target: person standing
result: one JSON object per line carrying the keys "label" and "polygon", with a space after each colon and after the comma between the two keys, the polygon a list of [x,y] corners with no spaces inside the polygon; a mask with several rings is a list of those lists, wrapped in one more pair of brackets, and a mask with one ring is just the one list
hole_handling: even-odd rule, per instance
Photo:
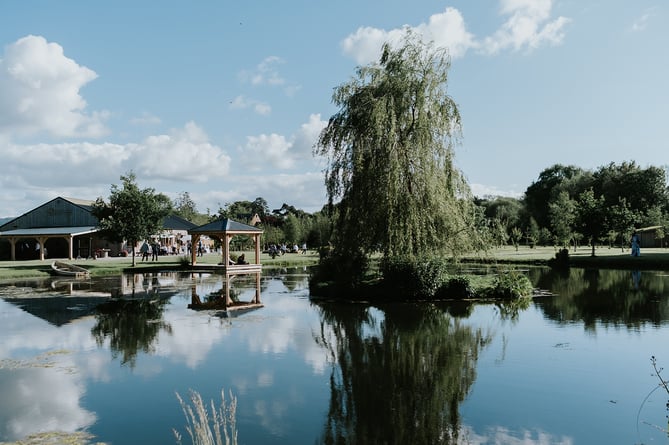
{"label": "person standing", "polygon": [[148,244],[145,240],[144,242],[140,248],[140,251],[142,254],[141,262],[142,261],[148,260],[149,254],[149,249],[150,249]]}
{"label": "person standing", "polygon": [[631,256],[637,257],[640,256],[640,238],[637,232],[634,232],[631,239]]}

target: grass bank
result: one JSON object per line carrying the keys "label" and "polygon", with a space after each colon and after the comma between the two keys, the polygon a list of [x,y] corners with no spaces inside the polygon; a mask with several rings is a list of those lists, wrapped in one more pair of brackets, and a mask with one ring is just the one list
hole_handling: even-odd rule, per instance
{"label": "grass bank", "polygon": [[[116,275],[134,270],[156,269],[156,270],[177,269],[181,267],[182,256],[175,255],[159,256],[157,261],[140,261],[140,257],[136,258],[134,269],[132,265],[132,258],[124,257],[65,261],[89,269],[91,276]],[[0,261],[0,282],[31,278],[45,278],[51,276],[51,260],[30,260],[28,261]],[[261,254],[261,262],[264,268],[281,267],[295,267],[313,265],[318,262],[318,254],[314,251],[313,253],[303,254],[286,254],[273,259],[267,254]],[[218,264],[221,260],[221,255],[211,253],[197,258],[197,264]],[[254,258],[254,252],[245,252],[246,258]],[[242,252],[234,252],[238,254]]]}
{"label": "grass bank", "polygon": [[[595,257],[591,257],[591,247],[581,247],[575,250],[569,249],[569,265],[573,267],[590,267],[614,269],[657,269],[661,270],[669,269],[669,248],[650,248],[642,249],[640,257],[632,257],[629,249],[601,247],[595,249]],[[469,256],[464,258],[464,262],[478,262],[508,264],[548,265],[549,261],[554,258],[557,251],[554,247],[538,247],[532,248],[521,246],[517,250],[513,247],[505,247],[492,250],[486,254],[478,256]]]}
{"label": "grass bank", "polygon": [[[669,248],[643,249],[640,257],[631,257],[629,249],[601,247],[596,249],[596,256],[591,258],[591,248],[582,247],[576,250],[570,249],[569,264],[574,267],[589,267],[627,269],[647,269],[665,270],[669,269]],[[557,250],[552,247],[540,247],[530,248],[522,246],[517,250],[513,247],[505,247],[492,250],[484,255],[464,257],[463,261],[471,263],[526,264],[535,265],[546,265],[554,257]],[[44,278],[50,276],[50,268],[51,260],[33,260],[29,261],[0,261],[0,282],[28,278]],[[132,270],[132,259],[127,257],[91,260],[75,260],[70,262],[87,268],[93,276],[115,275]],[[319,255],[314,251],[307,254],[286,254],[273,259],[267,254],[261,254],[261,262],[265,268],[307,266],[317,264]],[[180,267],[181,255],[160,256],[157,262],[141,262],[139,258],[136,259],[136,269],[176,269]],[[206,254],[197,259],[198,264],[218,264],[221,260],[220,254]],[[247,258],[254,258],[254,252],[245,252]]]}

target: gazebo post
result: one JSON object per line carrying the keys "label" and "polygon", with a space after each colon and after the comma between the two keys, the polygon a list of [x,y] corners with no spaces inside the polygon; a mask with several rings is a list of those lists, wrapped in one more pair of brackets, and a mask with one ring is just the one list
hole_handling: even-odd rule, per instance
{"label": "gazebo post", "polygon": [[254,303],[259,304],[261,304],[261,300],[260,295],[261,294],[260,289],[261,289],[260,284],[260,275],[262,275],[258,272],[257,274],[256,272],[256,288],[255,299]]}
{"label": "gazebo post", "polygon": [[224,233],[224,235],[222,238],[222,249],[223,251],[222,256],[223,254],[222,263],[224,264],[224,268],[226,271],[229,265],[229,259],[230,249],[229,245],[232,237],[231,236]]}
{"label": "gazebo post", "polygon": [[197,259],[196,261],[197,251],[197,244],[200,237],[200,235],[198,234],[194,234],[192,235],[191,244],[191,263],[193,266],[196,265]]}
{"label": "gazebo post", "polygon": [[230,295],[231,275],[226,273],[226,292],[225,290],[226,296],[226,307],[232,304],[232,301],[230,297]]}
{"label": "gazebo post", "polygon": [[255,264],[260,264],[260,240],[261,236],[260,234],[256,234],[255,236],[254,234],[255,248],[255,255],[256,259]]}

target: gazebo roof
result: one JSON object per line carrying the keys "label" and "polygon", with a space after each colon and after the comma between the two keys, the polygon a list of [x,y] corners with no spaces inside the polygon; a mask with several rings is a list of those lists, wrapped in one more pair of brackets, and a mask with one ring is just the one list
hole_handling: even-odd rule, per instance
{"label": "gazebo roof", "polygon": [[223,218],[204,225],[187,230],[189,234],[219,234],[223,233],[236,234],[259,234],[263,233],[263,230],[249,225],[238,222],[228,218]]}

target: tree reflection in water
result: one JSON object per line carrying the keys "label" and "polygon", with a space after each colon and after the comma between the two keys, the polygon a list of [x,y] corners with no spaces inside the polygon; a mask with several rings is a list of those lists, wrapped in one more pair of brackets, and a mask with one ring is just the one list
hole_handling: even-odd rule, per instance
{"label": "tree reflection in water", "polygon": [[331,303],[317,303],[320,314],[321,328],[315,339],[330,352],[333,365],[330,378],[330,404],[321,444],[457,444],[460,431],[459,405],[466,397],[476,377],[476,365],[481,349],[490,343],[491,336],[478,329],[467,326],[435,306],[402,304],[373,308],[368,306]]}
{"label": "tree reflection in water", "polygon": [[114,359],[121,357],[121,363],[134,368],[138,352],[152,352],[154,343],[161,328],[171,334],[171,325],[162,320],[164,307],[169,300],[154,299],[126,300],[121,299],[109,301],[97,307],[96,323],[91,330],[98,346],[102,345],[108,336],[110,343],[110,348]]}
{"label": "tree reflection in water", "polygon": [[550,290],[557,296],[538,300],[537,304],[550,319],[560,322],[575,322],[583,321],[587,330],[595,331],[598,321],[604,325],[621,326],[636,329],[648,322],[657,326],[669,321],[669,299],[666,295],[669,288],[669,278],[666,274],[650,271],[587,269],[572,268],[561,272],[544,269],[530,270],[531,281],[541,288]]}

